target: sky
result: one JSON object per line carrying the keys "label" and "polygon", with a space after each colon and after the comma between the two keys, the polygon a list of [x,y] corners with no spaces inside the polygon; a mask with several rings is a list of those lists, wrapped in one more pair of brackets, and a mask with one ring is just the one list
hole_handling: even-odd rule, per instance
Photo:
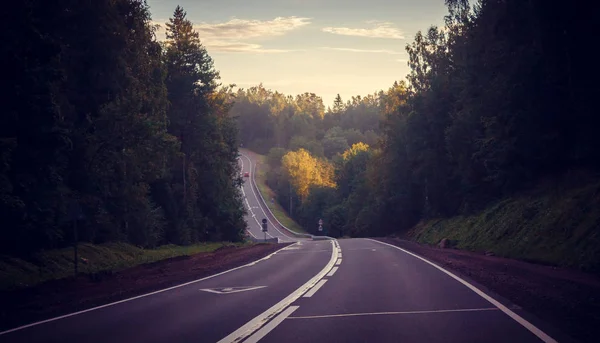
{"label": "sky", "polygon": [[315,93],[323,98],[325,106],[331,106],[336,95],[340,94],[344,102],[357,95],[362,96],[387,89],[397,80],[403,80],[409,71],[405,46],[413,41],[414,35],[420,30],[425,32],[430,25],[442,25],[444,16],[447,12],[442,0],[205,0],[147,0],[154,22],[162,25],[162,30],[157,33],[158,39],[164,39],[165,24],[177,5],[182,6],[215,64],[215,68],[220,72],[222,85],[235,84],[240,88],[249,88],[262,82],[265,88],[292,95],[308,92]]}

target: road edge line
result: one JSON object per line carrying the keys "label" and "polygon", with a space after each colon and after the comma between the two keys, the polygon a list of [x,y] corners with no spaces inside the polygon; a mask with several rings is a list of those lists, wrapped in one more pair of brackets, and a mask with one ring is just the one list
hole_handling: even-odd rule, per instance
{"label": "road edge line", "polygon": [[236,330],[217,342],[218,343],[222,343],[239,342],[251,335],[284,310],[325,277],[327,273],[331,270],[337,258],[338,253],[333,240],[331,241],[332,249],[331,258],[324,268],[304,284],[283,299]]}
{"label": "road edge line", "polygon": [[[262,261],[270,258],[274,255],[287,247],[287,246],[281,248],[270,254],[262,258],[240,266],[215,274],[199,279],[155,291],[110,303],[79,311],[55,317],[20,326],[0,332],[0,336],[6,334],[42,324],[70,317],[108,307],[122,303],[157,294],[179,288],[210,279],[243,268],[252,266]],[[289,246],[297,244],[298,243],[294,243]]]}
{"label": "road edge line", "polygon": [[[254,171],[252,167],[252,162],[248,156],[244,154],[239,153],[249,161],[250,167],[250,172],[252,173],[250,183],[250,187],[252,192],[257,200],[259,206],[265,217],[278,232],[284,237],[290,239],[296,239],[299,237],[293,237],[283,232],[272,222],[267,214],[264,209],[254,189],[255,181],[256,165],[257,165],[255,162]],[[262,194],[260,194],[260,190],[258,190],[262,200],[264,201],[264,198],[262,198]],[[268,209],[268,204],[267,206],[265,202],[265,205]],[[271,213],[274,218],[276,217]],[[252,184],[254,181],[254,186],[253,184]]]}
{"label": "road edge line", "polygon": [[[255,164],[254,172],[251,177],[253,183],[256,188],[261,199],[267,210],[272,216],[275,220],[290,236],[286,234],[283,235],[292,238],[312,238],[313,235],[306,233],[299,233],[292,230],[283,225],[273,213],[269,207],[261,192],[256,183],[255,178],[256,168],[257,164]],[[249,160],[251,159],[245,154],[240,152],[240,156],[245,156]]]}
{"label": "road edge line", "polygon": [[[253,211],[250,205],[245,192],[242,185],[240,188],[244,197],[244,200],[247,205],[252,218],[256,221],[257,224],[259,229],[261,229],[261,225]],[[247,230],[251,235],[253,237],[258,240],[260,239],[251,231],[246,228],[246,232]],[[242,170],[243,172],[244,163],[242,158],[238,157],[242,164]],[[265,233],[272,238],[276,238],[273,236],[268,232]],[[256,198],[256,194],[253,195],[255,196],[260,208],[260,201]],[[250,186],[252,190],[252,185],[250,182]],[[251,163],[250,166],[251,168]]]}
{"label": "road edge line", "polygon": [[545,343],[559,343],[557,341],[528,321],[514,312],[498,301],[470,283],[451,272],[436,264],[416,254],[394,245],[376,240],[375,239],[365,238],[365,239],[385,245],[395,248],[417,258],[443,272],[468,288],[475,293],[495,306],[515,321],[528,330]]}

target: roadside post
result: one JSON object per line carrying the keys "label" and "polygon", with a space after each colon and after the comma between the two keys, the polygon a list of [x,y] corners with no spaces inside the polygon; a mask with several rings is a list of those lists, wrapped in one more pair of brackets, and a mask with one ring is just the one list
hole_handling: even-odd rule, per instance
{"label": "roadside post", "polygon": [[264,233],[264,240],[266,243],[266,237],[268,229],[267,226],[267,220],[268,219],[264,218],[262,220],[262,230]]}
{"label": "roadside post", "polygon": [[74,255],[73,259],[74,265],[74,274],[76,278],[78,271],[78,234],[77,221],[83,218],[83,213],[80,205],[76,199],[72,199],[69,204],[67,215],[67,220],[72,221],[73,227],[73,241]]}
{"label": "roadside post", "polygon": [[322,233],[323,231],[323,220],[321,219],[319,219],[318,224],[319,225],[318,228],[319,233]]}

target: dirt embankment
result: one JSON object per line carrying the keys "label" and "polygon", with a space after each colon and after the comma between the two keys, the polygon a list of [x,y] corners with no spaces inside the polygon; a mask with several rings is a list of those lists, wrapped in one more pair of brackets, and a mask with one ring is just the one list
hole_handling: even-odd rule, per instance
{"label": "dirt embankment", "polygon": [[552,326],[560,330],[569,336],[582,342],[597,342],[600,335],[600,289],[600,277],[573,270],[535,264],[460,250],[435,248],[396,238],[382,238],[381,241],[389,243],[415,253],[461,276],[474,281],[505,298]]}
{"label": "dirt embankment", "polygon": [[90,276],[81,276],[76,279],[67,279],[52,281],[30,288],[11,291],[0,292],[0,331],[27,323],[81,310],[165,288],[204,277],[236,267],[264,257],[275,251],[290,244],[257,244],[252,246],[238,247],[223,247],[211,252],[179,257],[148,264],[141,265],[112,274],[108,273],[101,273]]}

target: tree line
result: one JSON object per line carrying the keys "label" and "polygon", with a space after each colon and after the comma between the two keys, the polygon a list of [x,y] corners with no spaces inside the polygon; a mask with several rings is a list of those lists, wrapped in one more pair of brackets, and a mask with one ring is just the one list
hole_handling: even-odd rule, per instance
{"label": "tree line", "polygon": [[11,254],[26,254],[43,249],[62,247],[74,240],[73,222],[76,218],[79,239],[90,242],[124,241],[145,247],[168,243],[183,244],[212,240],[240,240],[245,226],[237,158],[238,137],[236,123],[228,114],[232,105],[231,88],[219,85],[219,74],[182,8],[177,7],[167,25],[167,41],[158,43],[147,4],[139,0],[54,1],[23,0],[12,6],[11,14],[2,21],[5,40],[1,46],[7,65],[4,112],[0,119],[0,216],[2,223],[1,251]]}
{"label": "tree line", "polygon": [[[434,26],[415,35],[414,41],[406,46],[410,71],[405,81],[396,82],[389,89],[365,98],[355,97],[345,105],[338,96],[333,107],[323,111],[309,111],[300,107],[301,99],[315,99],[310,93],[296,98],[273,94],[263,99],[280,98],[285,100],[285,111],[274,110],[269,101],[260,102],[250,95],[265,93],[260,87],[248,90],[244,101],[252,103],[240,112],[237,103],[231,111],[239,120],[249,146],[263,152],[272,147],[267,157],[271,168],[267,180],[277,193],[279,202],[311,231],[315,232],[318,218],[324,218],[329,234],[354,236],[381,235],[409,229],[422,219],[472,213],[481,210],[492,202],[535,186],[544,177],[559,177],[573,169],[586,170],[592,174],[598,171],[600,138],[595,132],[598,122],[591,99],[598,89],[588,68],[592,64],[590,52],[580,48],[592,35],[591,5],[578,1],[556,5],[543,0],[519,1],[478,0],[472,4],[466,0],[445,0],[448,10],[443,27]],[[293,158],[303,163],[282,163]],[[263,130],[252,131],[252,122]],[[367,132],[375,133],[372,140],[367,139]],[[355,132],[357,140],[350,138],[350,131]],[[313,109],[323,109],[323,104],[316,104]],[[334,172],[317,173],[334,168]],[[327,163],[330,167],[316,168]],[[302,183],[297,175],[304,175]]]}

